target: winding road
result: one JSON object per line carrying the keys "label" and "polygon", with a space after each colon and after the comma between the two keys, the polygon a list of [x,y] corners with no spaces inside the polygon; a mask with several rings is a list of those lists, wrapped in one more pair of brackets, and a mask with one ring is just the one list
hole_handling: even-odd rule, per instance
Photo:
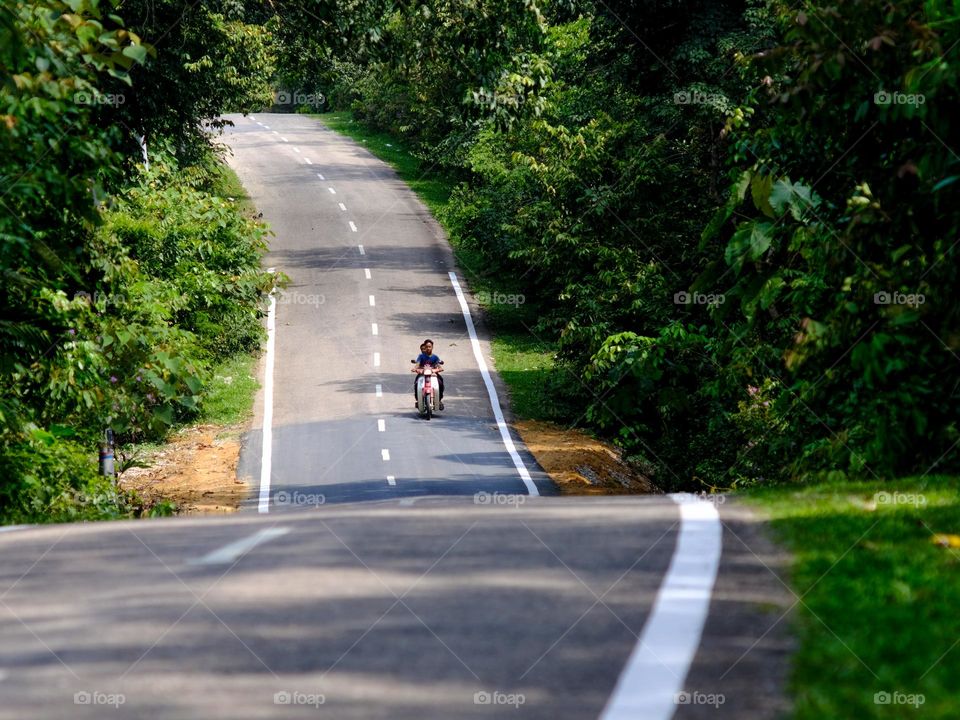
{"label": "winding road", "polygon": [[[0,720],[32,718],[328,718],[332,720],[506,718],[634,720],[776,718],[785,712],[782,689],[790,645],[784,628],[796,601],[780,581],[786,559],[765,537],[753,515],[735,502],[716,505],[688,496],[562,498],[509,427],[504,390],[491,366],[489,345],[466,286],[440,230],[406,185],[361,146],[305,116],[267,114],[234,118],[226,139],[245,187],[274,230],[268,262],[291,281],[274,298],[268,323],[270,334],[254,427],[243,449],[241,472],[253,482],[249,503],[232,517],[0,528]],[[415,416],[409,360],[429,335],[448,370],[446,411],[429,423]]]}

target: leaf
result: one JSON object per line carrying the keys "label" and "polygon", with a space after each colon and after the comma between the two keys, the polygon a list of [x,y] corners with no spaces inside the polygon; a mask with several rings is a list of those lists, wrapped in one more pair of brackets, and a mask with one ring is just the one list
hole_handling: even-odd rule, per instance
{"label": "leaf", "polygon": [[775,276],[768,279],[758,294],[758,298],[760,306],[764,310],[768,309],[779,296],[786,283],[782,277]]}
{"label": "leaf", "polygon": [[147,50],[141,45],[129,45],[123,49],[122,54],[134,60],[139,63],[145,63],[147,56]]}
{"label": "leaf", "polygon": [[779,180],[773,185],[769,199],[769,202],[778,217],[782,215],[789,206],[792,194],[792,185],[788,178]]}
{"label": "leaf", "polygon": [[756,261],[765,253],[772,243],[772,224],[765,221],[751,221],[740,226],[731,238],[725,252],[725,261],[739,273],[745,261]]}
{"label": "leaf", "polygon": [[751,191],[754,204],[758,210],[768,217],[773,218],[775,217],[774,211],[770,201],[771,190],[773,183],[773,178],[769,175],[758,175],[754,176],[751,182]]}
{"label": "leaf", "polygon": [[950,185],[959,179],[960,179],[960,175],[954,175],[945,178],[940,181],[932,188],[932,192],[936,192]]}
{"label": "leaf", "polygon": [[794,185],[787,177],[773,184],[770,196],[770,203],[775,213],[779,218],[788,208],[795,220],[802,220],[806,212],[819,206],[821,199],[809,186],[798,183]]}

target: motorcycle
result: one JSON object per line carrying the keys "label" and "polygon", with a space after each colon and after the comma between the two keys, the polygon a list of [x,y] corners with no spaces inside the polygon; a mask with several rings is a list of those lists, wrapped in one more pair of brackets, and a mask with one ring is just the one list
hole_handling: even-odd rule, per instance
{"label": "motorcycle", "polygon": [[[416,388],[417,409],[420,415],[428,420],[438,411],[440,403],[439,394],[439,370],[427,365],[412,369],[417,373]],[[416,364],[416,359],[410,362]],[[439,364],[443,364],[442,359]]]}

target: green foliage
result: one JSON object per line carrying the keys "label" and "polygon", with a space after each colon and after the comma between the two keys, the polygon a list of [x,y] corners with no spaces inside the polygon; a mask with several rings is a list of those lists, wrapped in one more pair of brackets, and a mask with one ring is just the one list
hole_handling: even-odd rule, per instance
{"label": "green foliage", "polygon": [[758,350],[769,343],[783,356],[780,362],[751,363],[753,372],[781,385],[773,399],[784,422],[772,441],[784,444],[782,459],[798,474],[821,469],[882,475],[956,466],[957,456],[949,452],[960,438],[956,409],[960,394],[958,307],[949,294],[958,281],[956,240],[960,218],[952,148],[960,141],[950,109],[956,105],[957,75],[942,57],[958,38],[955,9],[935,3],[841,3],[828,9],[812,3],[783,15],[785,44],[779,53],[753,61],[755,73],[769,73],[750,109],[731,124],[735,153],[747,166],[722,215],[739,219],[710,229],[729,233],[724,268],[718,262],[711,271],[729,280],[727,329]]}
{"label": "green foliage", "polygon": [[[169,508],[143,508],[135,498],[119,495],[96,472],[94,453],[105,426],[114,427],[120,442],[161,437],[172,424],[198,415],[212,366],[234,353],[249,353],[259,345],[261,300],[273,282],[259,270],[265,229],[242,216],[239,206],[217,194],[221,178],[203,124],[228,110],[261,105],[270,99],[266,30],[214,12],[208,7],[125,0],[29,0],[0,8],[0,275],[0,520],[61,520],[169,512]],[[136,135],[147,133],[154,162],[149,173],[133,163],[141,157]]]}
{"label": "green foliage", "polygon": [[119,518],[132,515],[134,510],[126,496],[115,489],[112,480],[98,475],[96,458],[91,456],[88,448],[70,439],[61,427],[51,431],[33,430],[24,434],[17,442],[6,442],[0,454],[0,473],[6,482],[0,484],[0,521],[5,523],[60,522],[89,519]]}
{"label": "green foliage", "polygon": [[176,0],[123,0],[122,13],[129,27],[155,44],[151,53],[132,75],[133,86],[114,90],[124,99],[118,104],[104,107],[98,119],[106,126],[120,123],[124,130],[124,150],[128,157],[140,160],[138,136],[145,137],[149,147],[168,145],[182,164],[202,163],[209,147],[208,128],[218,129],[225,125],[220,115],[229,112],[247,112],[260,109],[272,102],[271,80],[275,70],[271,50],[271,35],[264,26],[242,22],[229,8],[206,2],[183,3]]}

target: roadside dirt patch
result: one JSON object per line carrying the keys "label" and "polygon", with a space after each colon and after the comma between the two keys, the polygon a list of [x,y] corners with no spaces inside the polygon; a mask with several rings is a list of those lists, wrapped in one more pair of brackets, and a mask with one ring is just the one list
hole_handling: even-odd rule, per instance
{"label": "roadside dirt patch", "polygon": [[566,429],[551,423],[524,420],[513,424],[526,445],[538,462],[560,488],[562,494],[581,495],[603,495],[659,493],[658,489],[643,475],[623,461],[617,449],[590,436],[579,430]]}
{"label": "roadside dirt patch", "polygon": [[249,491],[248,485],[235,477],[240,449],[238,429],[213,425],[203,425],[182,430],[160,449],[141,460],[150,467],[127,469],[119,479],[119,485],[125,489],[134,490],[143,497],[148,506],[166,499],[176,504],[180,515],[198,515],[232,513],[237,510]]}

